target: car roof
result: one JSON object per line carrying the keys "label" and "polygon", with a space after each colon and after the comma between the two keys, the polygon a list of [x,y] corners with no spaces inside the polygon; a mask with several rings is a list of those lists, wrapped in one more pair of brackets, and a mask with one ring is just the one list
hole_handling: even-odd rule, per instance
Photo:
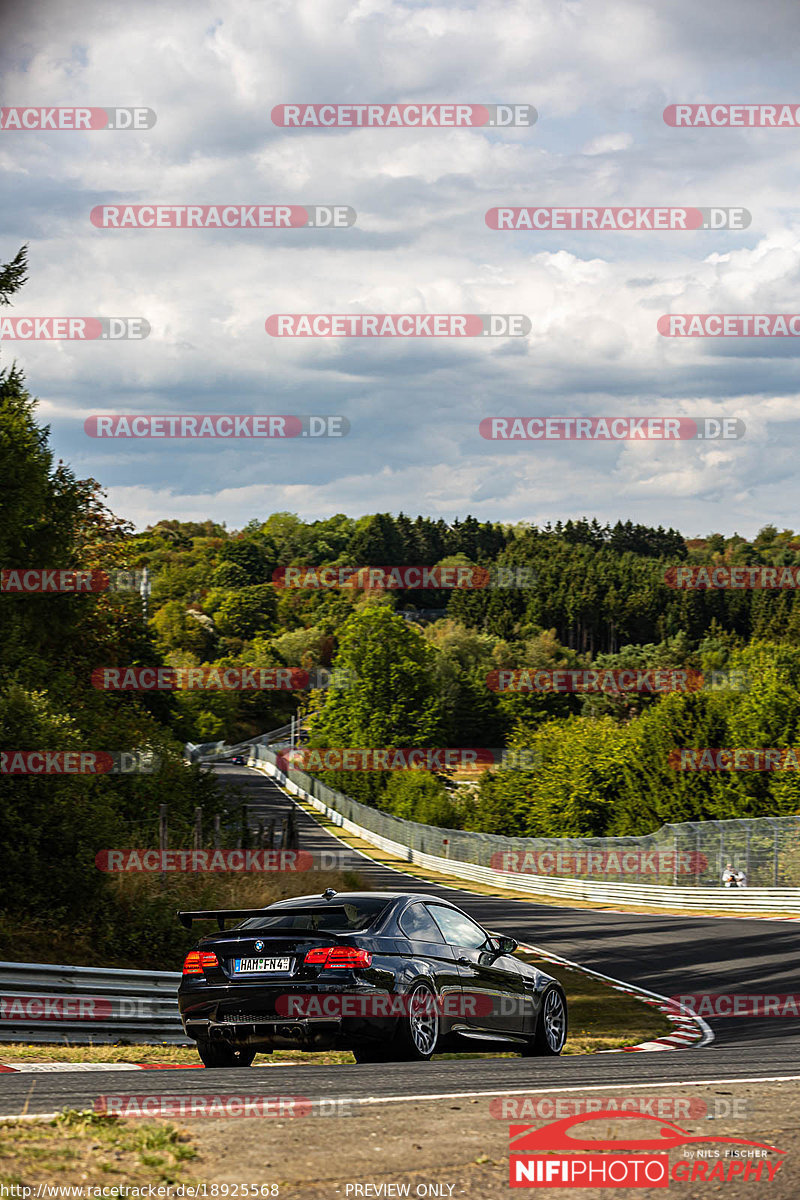
{"label": "car roof", "polygon": [[339,892],[327,898],[319,893],[285,899],[269,905],[269,908],[281,908],[304,907],[311,903],[325,902],[333,904],[356,903],[360,900],[373,900],[377,898],[382,898],[388,903],[392,902],[433,901],[452,907],[456,907],[448,900],[424,893],[411,892],[367,891],[361,892]]}

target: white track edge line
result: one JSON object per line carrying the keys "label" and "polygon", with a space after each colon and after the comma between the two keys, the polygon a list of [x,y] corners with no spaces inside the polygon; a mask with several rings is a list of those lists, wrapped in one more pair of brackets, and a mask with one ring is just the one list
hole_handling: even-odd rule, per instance
{"label": "white track edge line", "polygon": [[[627,1089],[710,1086],[721,1084],[783,1083],[800,1081],[800,1074],[787,1076],[739,1077],[633,1083],[610,1083],[595,1085],[575,1085],[512,1089],[454,1092],[431,1094],[413,1094],[389,1097],[343,1097],[337,1098],[343,1103],[366,1105],[434,1101],[456,1098],[466,1099],[498,1096],[537,1095],[591,1091],[603,1091],[611,1087],[623,1087]],[[27,1120],[52,1120],[61,1114],[56,1113],[0,1115],[0,1122]]]}

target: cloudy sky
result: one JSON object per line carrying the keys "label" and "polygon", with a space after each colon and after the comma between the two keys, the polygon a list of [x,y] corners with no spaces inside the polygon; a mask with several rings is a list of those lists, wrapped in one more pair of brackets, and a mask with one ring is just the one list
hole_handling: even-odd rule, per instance
{"label": "cloudy sky", "polygon": [[[751,535],[766,522],[799,528],[797,340],[668,340],[655,329],[662,313],[798,313],[800,129],[671,129],[661,115],[672,102],[800,103],[797,79],[800,13],[794,0],[630,0],[426,3],[421,0],[258,0],[8,4],[0,0],[1,105],[144,106],[157,112],[156,127],[146,131],[0,132],[0,262],[30,245],[30,282],[1,316],[139,316],[153,328],[144,342],[2,342],[0,364],[18,360],[51,428],[55,453],[107,486],[111,507],[141,527],[164,517],[225,520],[231,527],[285,508],[308,518],[382,511],[534,522],[585,515],[676,526],[690,536],[716,530]],[[352,426],[344,440],[97,441],[83,431],[86,417],[105,414],[342,413]],[[746,422],[746,437],[734,442],[492,443],[478,435],[482,417],[511,416],[733,416]],[[528,103],[539,112],[535,126],[510,129],[281,129],[270,120],[275,104],[321,102]],[[496,205],[593,205],[744,206],[753,216],[748,229],[686,232],[495,232],[483,216]],[[263,327],[270,313],[522,313],[532,321],[527,337],[423,340],[272,338]],[[147,204],[347,204],[358,212],[350,229],[97,229],[89,221],[94,205]]]}

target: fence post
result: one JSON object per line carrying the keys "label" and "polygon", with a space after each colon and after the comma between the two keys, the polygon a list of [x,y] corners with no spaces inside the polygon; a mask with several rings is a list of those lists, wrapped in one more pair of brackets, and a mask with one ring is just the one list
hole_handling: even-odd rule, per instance
{"label": "fence post", "polygon": [[216,813],[214,817],[214,848],[218,850],[221,846],[221,823],[220,814]]}
{"label": "fence post", "polygon": [[673,879],[673,886],[677,886],[678,880],[678,871],[679,839],[677,833],[674,837],[674,843],[673,850],[674,856]]}
{"label": "fence post", "polygon": [[748,885],[753,886],[750,878],[750,854],[751,832],[749,824],[746,829],[746,860],[745,873],[746,871]]}
{"label": "fence post", "polygon": [[773,852],[774,866],[773,872],[774,878],[774,886],[778,887],[779,867],[779,829],[776,824],[774,832],[774,854]]}
{"label": "fence post", "polygon": [[194,845],[194,850],[199,850],[202,848],[203,834],[202,821],[203,811],[201,807],[195,807]]}
{"label": "fence post", "polygon": [[[168,829],[167,822],[168,806],[165,804],[159,804],[159,849],[162,853],[168,849]],[[166,873],[163,869],[160,874],[160,878],[162,885],[166,882]]]}

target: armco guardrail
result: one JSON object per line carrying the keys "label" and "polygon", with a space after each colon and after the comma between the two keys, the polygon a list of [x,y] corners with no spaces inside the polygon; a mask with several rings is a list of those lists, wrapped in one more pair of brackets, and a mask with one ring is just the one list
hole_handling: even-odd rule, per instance
{"label": "armco guardrail", "polygon": [[[520,892],[604,903],[621,903],[637,906],[697,909],[722,912],[800,913],[800,887],[762,887],[726,889],[719,886],[679,887],[555,877],[519,871],[503,871],[446,854],[434,854],[386,836],[351,818],[355,816],[370,822],[382,820],[393,823],[398,828],[416,825],[369,808],[334,790],[302,772],[281,770],[277,764],[277,756],[262,746],[255,747],[248,764],[279,780],[290,793],[303,798],[335,824],[368,842],[404,860],[450,876]],[[410,832],[421,838],[427,836],[441,846],[454,831],[417,824]],[[644,839],[612,839],[635,851]],[[544,839],[509,839],[505,844],[511,848],[525,842],[542,844]],[[493,838],[493,842],[502,844],[503,839]],[[599,845],[605,839],[591,839]],[[473,834],[480,840],[488,835]]]}
{"label": "armco guardrail", "polygon": [[176,995],[181,973],[7,962],[0,962],[0,1042],[107,1044],[114,1043],[191,1045],[180,1026]]}

